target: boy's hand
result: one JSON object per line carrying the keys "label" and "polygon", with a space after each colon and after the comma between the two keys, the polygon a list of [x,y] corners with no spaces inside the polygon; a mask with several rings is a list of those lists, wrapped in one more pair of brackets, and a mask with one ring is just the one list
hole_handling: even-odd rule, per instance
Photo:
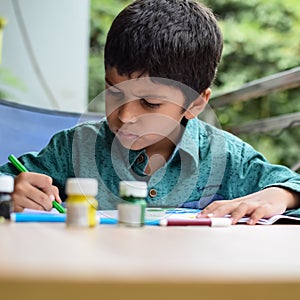
{"label": "boy's hand", "polygon": [[14,207],[14,211],[17,212],[23,211],[24,208],[27,208],[40,210],[44,210],[48,211],[52,209],[52,201],[56,200],[57,202],[61,203],[61,200],[59,196],[58,188],[52,185],[52,178],[47,175],[29,172],[21,172],[15,179],[14,193],[13,191],[12,196]]}
{"label": "boy's hand", "polygon": [[286,209],[298,207],[299,203],[299,195],[283,188],[275,187],[271,187],[263,190],[243,197],[230,200],[215,201],[206,207],[202,212],[198,214],[198,217],[221,217],[230,214],[232,219],[232,224],[236,224],[239,219],[245,216],[251,217],[250,218],[247,223],[250,225],[255,225],[260,218],[268,218],[276,214],[280,214],[284,213]]}

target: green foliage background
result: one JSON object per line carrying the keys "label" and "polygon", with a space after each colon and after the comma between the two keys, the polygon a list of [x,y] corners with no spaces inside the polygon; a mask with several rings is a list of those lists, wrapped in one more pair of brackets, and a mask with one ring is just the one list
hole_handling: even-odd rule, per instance
{"label": "green foliage background", "polygon": [[[294,67],[300,66],[300,9],[299,0],[249,0],[245,1],[235,0],[203,0],[202,2],[211,8],[217,16],[223,32],[224,42],[223,56],[213,88],[213,95],[239,88],[244,83]],[[89,100],[94,99],[104,88],[103,50],[107,32],[114,17],[131,1],[125,0],[91,0],[91,28],[90,43]],[[265,97],[235,104],[229,107],[218,109],[216,113],[221,124],[225,130],[235,125],[248,121],[300,111],[300,87],[285,92],[273,93]],[[271,132],[267,134],[256,134],[242,135],[241,138],[248,142],[261,152],[273,163],[279,163],[291,166],[300,160],[300,126],[289,128],[281,132]]]}

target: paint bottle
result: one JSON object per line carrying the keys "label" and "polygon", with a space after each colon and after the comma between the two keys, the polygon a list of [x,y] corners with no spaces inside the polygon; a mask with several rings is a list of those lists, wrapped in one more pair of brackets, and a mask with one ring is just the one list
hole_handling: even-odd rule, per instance
{"label": "paint bottle", "polygon": [[71,227],[84,228],[93,227],[97,225],[98,221],[96,214],[98,203],[95,197],[98,192],[98,183],[96,179],[90,178],[69,178],[66,183],[67,205],[67,211],[66,226]]}
{"label": "paint bottle", "polygon": [[10,218],[10,213],[12,212],[13,206],[11,194],[13,192],[14,188],[14,178],[11,176],[2,175],[4,176],[0,176],[0,217],[3,221],[3,218],[9,220]]}
{"label": "paint bottle", "polygon": [[118,221],[119,225],[123,225],[129,227],[140,227],[144,225],[145,221],[145,213],[147,204],[145,200],[147,193],[147,183],[140,181],[121,181],[119,185],[119,194],[122,199],[118,206]]}

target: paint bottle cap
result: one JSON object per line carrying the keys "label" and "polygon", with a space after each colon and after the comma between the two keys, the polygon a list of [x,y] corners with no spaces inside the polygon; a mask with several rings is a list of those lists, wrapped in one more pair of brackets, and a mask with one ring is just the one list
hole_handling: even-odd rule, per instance
{"label": "paint bottle cap", "polygon": [[66,183],[66,194],[69,195],[79,195],[96,196],[98,192],[98,183],[96,179],[90,178],[69,178]]}
{"label": "paint bottle cap", "polygon": [[14,178],[12,176],[2,175],[4,176],[0,176],[0,192],[7,193],[12,193],[14,189]]}
{"label": "paint bottle cap", "polygon": [[120,181],[119,188],[119,193],[120,197],[132,197],[145,198],[147,195],[147,183],[142,181]]}

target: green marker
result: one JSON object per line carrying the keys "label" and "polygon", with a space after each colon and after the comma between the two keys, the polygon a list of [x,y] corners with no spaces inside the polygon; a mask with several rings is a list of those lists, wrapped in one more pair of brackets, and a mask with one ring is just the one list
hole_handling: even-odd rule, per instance
{"label": "green marker", "polygon": [[66,212],[65,208],[56,201],[54,200],[52,203],[54,208],[60,213],[66,213]]}
{"label": "green marker", "polygon": [[[13,165],[21,172],[28,172],[28,171],[24,165],[12,154],[8,156],[8,158]],[[54,200],[52,203],[54,208],[59,212],[62,213],[66,213],[66,211],[64,207],[56,201]]]}
{"label": "green marker", "polygon": [[24,165],[13,155],[11,154],[8,158],[15,167],[21,172],[28,172],[28,171]]}

